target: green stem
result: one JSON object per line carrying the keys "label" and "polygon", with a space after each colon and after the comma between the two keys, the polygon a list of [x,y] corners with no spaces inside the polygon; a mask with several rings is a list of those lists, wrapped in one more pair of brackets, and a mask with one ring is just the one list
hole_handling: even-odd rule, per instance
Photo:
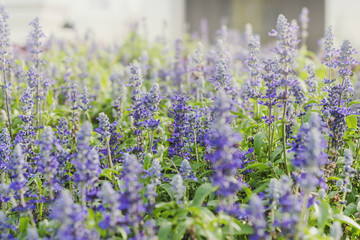
{"label": "green stem", "polygon": [[358,141],[355,154],[354,158],[355,162],[357,159],[360,146],[360,139],[358,139]]}
{"label": "green stem", "polygon": [[285,165],[287,175],[290,176],[290,172],[289,171],[287,159],[286,152],[286,118],[287,100],[287,86],[285,86],[285,95],[283,112],[282,127],[282,137],[283,149],[283,153]]}
{"label": "green stem", "polygon": [[197,164],[199,162],[198,149],[197,143],[197,139],[195,130],[193,131],[194,135],[194,140],[195,146],[196,158]]}
{"label": "green stem", "polygon": [[306,224],[307,220],[307,217],[306,217],[308,209],[307,207],[309,196],[309,190],[306,190],[305,194],[303,198],[302,209],[300,215],[299,221],[297,227],[295,236],[295,240],[300,240],[302,236],[301,237],[304,227],[305,227],[304,224]]}
{"label": "green stem", "polygon": [[[271,123],[267,124],[269,125],[268,128],[268,145],[269,143],[268,150],[268,159],[269,163],[271,160],[271,156],[272,144],[271,127]],[[271,115],[272,109],[273,108],[269,107],[269,119],[271,122]]]}
{"label": "green stem", "polygon": [[113,169],[113,165],[112,160],[110,147],[109,140],[109,138],[106,139],[107,150],[108,152],[109,162],[111,169]]}
{"label": "green stem", "polygon": [[148,132],[149,142],[149,148],[148,152],[151,153],[152,153],[152,149],[153,141],[154,131],[153,130],[150,132]]}

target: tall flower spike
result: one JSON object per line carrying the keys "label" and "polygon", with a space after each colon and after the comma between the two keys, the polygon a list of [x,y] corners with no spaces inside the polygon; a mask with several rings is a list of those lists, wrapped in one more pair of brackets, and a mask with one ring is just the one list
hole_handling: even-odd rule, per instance
{"label": "tall flower spike", "polygon": [[54,147],[55,144],[56,146],[56,140],[52,128],[47,126],[46,128],[45,126],[44,132],[41,136],[41,138],[39,142],[40,148],[40,155],[38,163],[39,169],[41,173],[42,173],[46,180],[47,185],[50,186],[50,198],[53,199],[53,186],[58,168],[59,164],[57,157],[53,155]]}
{"label": "tall flower spike", "polygon": [[135,233],[139,231],[140,223],[142,220],[143,216],[142,216],[145,211],[145,207],[142,201],[140,193],[143,186],[139,181],[139,176],[142,171],[142,166],[134,155],[124,154],[124,167],[122,173],[120,177],[124,182],[121,188],[120,205],[119,209],[126,212],[126,213],[121,221],[122,224],[127,227],[132,226]]}
{"label": "tall flower spike", "polygon": [[8,171],[10,161],[11,151],[11,140],[9,132],[7,129],[8,128],[3,128],[1,133],[0,134],[0,170],[5,172]]}
{"label": "tall flower spike", "polygon": [[228,93],[231,93],[232,89],[230,81],[231,77],[231,76],[228,72],[228,71],[225,60],[224,59],[220,59],[217,64],[216,68],[216,72],[214,77],[211,80],[217,90],[221,89]]}
{"label": "tall flower spike", "polygon": [[299,178],[300,184],[303,188],[308,190],[312,190],[319,186],[320,182],[320,178],[323,173],[321,169],[323,165],[327,164],[327,155],[322,151],[326,146],[326,142],[323,137],[321,130],[321,123],[320,117],[316,114],[311,116],[309,124],[304,124],[300,129],[298,134],[295,138],[292,150],[295,154],[292,160],[295,166],[297,166],[306,172]]}
{"label": "tall flower spike", "polygon": [[171,189],[174,196],[175,200],[178,204],[181,204],[183,200],[186,188],[183,183],[183,180],[180,174],[178,174],[174,176],[171,182]]}
{"label": "tall flower spike", "polygon": [[251,36],[248,46],[248,56],[246,62],[248,70],[250,77],[248,89],[249,93],[248,92],[249,97],[254,98],[259,98],[261,93],[260,92],[258,88],[261,86],[260,78],[260,66],[258,58],[258,56],[260,52],[260,42],[257,36]]}
{"label": "tall flower spike", "polygon": [[307,72],[308,76],[305,82],[307,86],[308,91],[311,93],[315,93],[317,89],[318,83],[316,80],[314,65],[315,64],[307,64],[304,69]]}
{"label": "tall flower spike", "polygon": [[[336,51],[334,47],[334,40],[333,27],[330,25],[326,28],[325,33],[324,39],[325,57],[325,61],[323,62],[327,67],[331,68],[335,68],[336,66],[335,58],[336,56]],[[329,81],[332,79],[328,79]]]}
{"label": "tall flower spike", "polygon": [[184,159],[181,164],[180,168],[180,172],[184,180],[196,179],[193,175],[193,173],[190,165],[188,161],[189,160]]}
{"label": "tall flower spike", "polygon": [[8,125],[10,132],[10,137],[12,134],[11,124],[11,120],[10,113],[11,113],[10,106],[10,101],[8,93],[8,89],[11,85],[10,80],[7,75],[9,70],[10,70],[9,65],[9,50],[10,46],[9,39],[10,32],[9,30],[8,19],[9,17],[7,12],[6,11],[4,6],[1,6],[0,9],[0,59],[1,65],[0,63],[0,68],[3,72],[3,78],[4,84],[1,86],[4,91],[5,100],[5,104],[7,116]]}
{"label": "tall flower spike", "polygon": [[110,210],[110,212],[108,213],[104,212],[103,217],[103,221],[99,223],[99,226],[104,229],[115,229],[117,224],[118,224],[121,213],[119,210],[120,203],[119,200],[119,194],[114,190],[110,182],[104,181],[101,187],[101,192],[100,194],[103,204],[107,205]]}
{"label": "tall flower spike", "polygon": [[32,31],[30,32],[29,39],[30,52],[33,54],[33,61],[36,67],[37,69],[39,65],[43,63],[43,61],[39,58],[39,54],[42,53],[42,38],[46,37],[45,36],[40,25],[38,16],[36,18],[32,20],[29,24],[31,27],[32,25]]}
{"label": "tall flower spike", "polygon": [[66,118],[64,117],[62,117],[59,122],[58,126],[56,126],[57,131],[54,133],[56,134],[58,139],[63,147],[68,147],[69,143],[69,138],[70,132],[68,129],[68,122]]}
{"label": "tall flower spike", "polygon": [[91,107],[89,96],[89,92],[87,87],[85,87],[84,86],[83,91],[80,97],[81,102],[82,103],[78,106],[85,112],[91,108],[92,106]]}
{"label": "tall flower spike", "polygon": [[162,176],[162,167],[158,159],[154,158],[156,159],[153,159],[153,163],[151,168],[149,170],[149,175],[153,182],[158,185],[161,181],[160,180]]}
{"label": "tall flower spike", "polygon": [[0,211],[0,239],[8,239],[10,240],[15,239],[13,235],[10,232],[11,230],[16,231],[16,228],[12,225],[9,222],[9,220],[5,213],[2,211]]}
{"label": "tall flower spike", "polygon": [[189,101],[189,96],[179,95],[174,98],[175,102],[171,108],[170,113],[174,114],[173,115],[174,121],[172,125],[174,129],[172,136],[168,141],[170,142],[170,146],[168,152],[168,156],[171,158],[175,156],[179,156],[184,159],[190,157],[189,152],[185,149],[186,143],[186,137],[189,130],[188,121],[189,123],[188,114],[191,110],[191,107],[187,106],[187,102]]}
{"label": "tall flower spike", "polygon": [[59,222],[60,224],[59,228],[55,231],[55,239],[89,239],[91,236],[90,231],[86,227],[85,222],[87,215],[87,211],[83,209],[80,205],[76,204],[73,200],[70,193],[64,189],[59,198],[52,204],[50,218],[51,218]]}
{"label": "tall flower spike", "polygon": [[87,206],[86,205],[86,191],[87,187],[94,183],[101,172],[99,159],[98,152],[94,148],[90,150],[90,139],[92,131],[91,123],[85,122],[82,127],[78,135],[77,147],[77,151],[75,159],[73,162],[76,168],[75,177],[74,181],[78,184],[81,191],[81,199],[83,207]]}
{"label": "tall flower spike", "polygon": [[308,36],[308,32],[309,18],[309,10],[305,7],[303,7],[301,12],[299,16],[299,21],[301,25],[301,34],[302,44],[305,45],[306,45],[306,41]]}
{"label": "tall flower spike", "polygon": [[12,155],[11,162],[12,177],[14,180],[10,185],[11,189],[15,191],[17,191],[25,188],[26,187],[26,183],[27,181],[24,175],[25,173],[25,167],[26,163],[24,157],[23,151],[20,145],[18,144],[17,143],[14,150]]}
{"label": "tall flower spike", "polygon": [[108,116],[103,112],[101,112],[100,114],[99,112],[99,117],[97,119],[99,122],[99,128],[98,128],[94,130],[100,134],[101,134],[102,139],[107,139],[110,135],[110,124]]}
{"label": "tall flower spike", "polygon": [[256,240],[257,239],[267,239],[268,234],[266,231],[267,223],[264,215],[265,213],[265,209],[263,204],[261,200],[257,195],[253,194],[249,202],[249,208],[247,209],[248,217],[253,226],[254,230],[254,234],[252,235],[250,239]]}

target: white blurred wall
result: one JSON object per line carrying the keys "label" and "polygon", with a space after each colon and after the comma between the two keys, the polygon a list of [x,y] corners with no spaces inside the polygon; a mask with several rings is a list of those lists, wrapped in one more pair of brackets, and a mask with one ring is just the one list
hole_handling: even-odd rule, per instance
{"label": "white blurred wall", "polygon": [[355,48],[360,51],[360,32],[359,28],[360,24],[360,0],[326,0],[326,19],[325,21],[326,25],[332,25],[334,29],[335,39],[338,46],[342,41],[346,39],[350,40]]}
{"label": "white blurred wall", "polygon": [[[167,22],[166,37],[171,40],[181,35],[184,29],[185,15],[185,5],[184,0],[0,0],[7,7],[10,17],[9,23],[11,28],[11,38],[13,42],[20,43],[25,43],[30,28],[28,24],[32,19],[38,16],[44,31],[47,36],[54,34],[61,37],[70,38],[74,37],[74,31],[62,28],[65,22],[73,23],[80,34],[84,34],[88,29],[92,29],[98,39],[105,42],[109,42],[116,41],[121,43],[130,31],[135,22],[143,22],[144,18],[147,26],[146,37],[150,40],[154,40],[163,33],[164,26],[163,22]],[[142,23],[139,27],[140,33],[145,33],[144,28]]]}
{"label": "white blurred wall", "polygon": [[[65,22],[74,23],[80,34],[84,34],[89,28],[93,29],[98,39],[105,42],[110,42],[114,41],[121,42],[130,30],[131,25],[145,18],[147,26],[147,36],[149,40],[155,40],[157,36],[161,35],[163,31],[163,21],[167,22],[166,36],[170,41],[180,36],[184,31],[185,27],[185,0],[0,0],[0,3],[4,3],[7,7],[10,15],[11,38],[13,42],[20,43],[25,43],[30,28],[28,24],[30,20],[38,16],[44,29],[45,34],[49,36],[54,33],[58,36],[70,38],[74,38],[74,32],[61,28]],[[325,14],[326,16],[325,25],[333,25],[337,42],[340,43],[345,39],[349,39],[360,50],[360,31],[357,29],[360,24],[360,0],[326,0]],[[144,33],[144,29],[141,25],[139,28],[140,33]]]}

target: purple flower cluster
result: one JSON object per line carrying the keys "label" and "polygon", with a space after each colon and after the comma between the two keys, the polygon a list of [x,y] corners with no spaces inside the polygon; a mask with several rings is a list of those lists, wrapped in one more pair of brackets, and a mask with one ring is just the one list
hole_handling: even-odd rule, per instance
{"label": "purple flower cluster", "polygon": [[78,204],[74,203],[70,193],[64,189],[59,198],[55,201],[51,207],[51,212],[50,217],[60,223],[60,226],[55,233],[54,239],[60,240],[61,239],[68,239],[72,240],[79,239],[99,239],[98,233],[94,231],[90,232],[86,227],[85,223],[87,215],[87,211]]}
{"label": "purple flower cluster", "polygon": [[189,124],[189,117],[188,113],[191,111],[191,107],[187,105],[188,100],[189,102],[189,97],[184,95],[179,95],[174,98],[175,103],[172,106],[170,112],[173,116],[174,121],[172,125],[173,127],[173,132],[172,136],[167,140],[171,143],[168,151],[168,155],[171,159],[171,157],[179,156],[183,159],[190,159],[190,154],[186,147],[186,141],[187,141],[186,137],[188,133],[189,129],[188,122]]}

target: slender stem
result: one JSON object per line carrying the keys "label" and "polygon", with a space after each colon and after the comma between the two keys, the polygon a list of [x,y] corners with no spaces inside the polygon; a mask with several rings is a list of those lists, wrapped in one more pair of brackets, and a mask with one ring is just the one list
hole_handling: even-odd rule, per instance
{"label": "slender stem", "polygon": [[149,151],[147,152],[152,153],[153,139],[154,133],[153,129],[151,132],[148,132],[149,142]]}
{"label": "slender stem", "polygon": [[108,154],[109,159],[110,167],[113,168],[113,166],[111,154],[110,146],[109,142],[109,138],[107,138],[106,141],[107,148]]}
{"label": "slender stem", "polygon": [[290,176],[290,172],[289,171],[287,159],[286,152],[286,118],[287,100],[287,86],[285,86],[284,106],[283,110],[282,129],[282,135],[283,151],[285,166],[287,175]]}
{"label": "slender stem", "polygon": [[360,146],[360,139],[358,139],[358,141],[355,154],[354,157],[355,162],[356,160],[357,159]]}
{"label": "slender stem", "polygon": [[342,80],[341,87],[339,95],[339,98],[338,107],[342,106],[341,105],[342,96],[344,81],[344,77]]}
{"label": "slender stem", "polygon": [[307,207],[309,196],[309,190],[306,190],[303,198],[302,209],[301,211],[299,220],[296,231],[295,240],[300,240],[302,236],[301,235],[302,231],[303,233],[304,223],[305,225],[307,221],[306,217],[308,209]]}
{"label": "slender stem", "polygon": [[[271,124],[270,122],[268,125],[268,144],[269,142],[268,151],[268,160],[270,163],[271,159],[271,155],[272,145],[271,128]],[[272,108],[270,105],[269,110],[269,121],[271,122],[271,116]]]}
{"label": "slender stem", "polygon": [[195,147],[196,157],[196,161],[199,162],[198,149],[197,143],[197,139],[195,130],[193,131],[194,135],[194,139]]}
{"label": "slender stem", "polygon": [[271,219],[270,234],[273,240],[274,238],[275,240],[275,233],[273,225],[274,225],[275,219],[275,218],[276,202],[274,201],[272,201],[271,215]]}
{"label": "slender stem", "polygon": [[[341,207],[340,208],[340,209],[342,213],[345,203],[347,190],[346,192],[347,189],[345,189],[344,193],[343,194]],[[345,187],[347,187],[346,185]]]}
{"label": "slender stem", "polygon": [[39,219],[42,219],[43,211],[43,202],[40,203],[39,215]]}

